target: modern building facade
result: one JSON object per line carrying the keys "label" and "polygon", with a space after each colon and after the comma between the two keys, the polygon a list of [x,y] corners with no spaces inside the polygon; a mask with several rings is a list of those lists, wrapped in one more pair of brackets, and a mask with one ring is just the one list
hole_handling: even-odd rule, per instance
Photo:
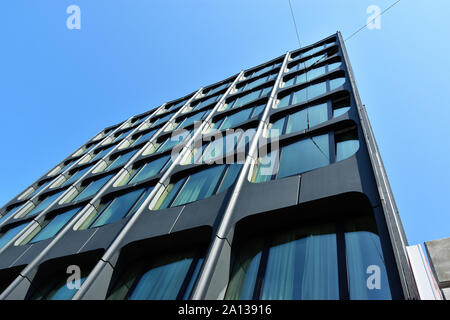
{"label": "modern building facade", "polygon": [[418,299],[418,294],[406,252],[407,241],[366,112],[360,99],[342,37],[339,32],[310,46],[293,51],[161,106],[103,130],[0,209],[0,299],[390,299]]}

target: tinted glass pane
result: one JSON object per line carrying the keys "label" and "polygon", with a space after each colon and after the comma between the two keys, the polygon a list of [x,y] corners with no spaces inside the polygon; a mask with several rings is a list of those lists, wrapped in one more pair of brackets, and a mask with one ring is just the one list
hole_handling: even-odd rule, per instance
{"label": "tinted glass pane", "polygon": [[161,300],[176,299],[176,298],[186,276],[192,262],[192,258],[184,258],[186,259],[168,262],[164,261],[165,264],[152,267],[150,270],[143,274],[129,298],[131,300],[151,300],[156,299]]}
{"label": "tinted glass pane", "polygon": [[179,124],[178,128],[182,128],[190,125],[196,122],[197,121],[201,121],[203,116],[205,115],[206,111],[205,112],[201,112],[196,114],[192,116],[187,118]]}
{"label": "tinted glass pane", "polygon": [[292,77],[294,78],[291,78],[285,82],[284,86],[290,86],[295,84],[296,77]]}
{"label": "tinted glass pane", "polygon": [[274,137],[279,136],[284,133],[283,132],[284,125],[286,118],[282,118],[274,122],[269,130],[269,137]]}
{"label": "tinted glass pane", "polygon": [[342,62],[338,61],[340,62],[333,63],[328,65],[328,70],[329,72],[334,70],[338,68],[342,65]]}
{"label": "tinted glass pane", "polygon": [[304,300],[322,300],[339,299],[336,237],[334,228],[331,226],[325,226],[318,228],[313,228],[300,230],[283,234],[275,238],[273,246],[270,247],[261,296],[261,299]]}
{"label": "tinted glass pane", "polygon": [[157,130],[153,130],[151,131],[150,131],[136,139],[131,146],[132,146],[136,145],[145,141],[148,141],[153,135],[156,131]]}
{"label": "tinted glass pane", "polygon": [[264,243],[262,239],[253,239],[249,241],[246,241],[243,247],[239,251],[232,269],[231,279],[229,283],[225,297],[228,300],[252,300],[259,266]]}
{"label": "tinted glass pane", "polygon": [[[195,252],[181,253],[158,255],[154,259],[137,261],[126,269],[112,293],[107,299],[152,300],[174,300],[179,296],[183,284],[187,280],[188,272],[196,256]],[[191,279],[195,280],[191,275]]]}
{"label": "tinted glass pane", "polygon": [[48,185],[49,185],[50,182],[52,182],[52,180],[50,180],[46,182],[39,186],[28,198],[31,198],[42,190]]}
{"label": "tinted glass pane", "polygon": [[99,216],[96,221],[92,225],[92,227],[96,227],[100,226],[117,221],[125,217],[130,210],[136,203],[140,196],[144,193],[145,189],[141,189],[131,192],[127,193],[117,197],[108,204],[101,212]]}
{"label": "tinted glass pane", "polygon": [[251,82],[244,86],[240,88],[241,89],[237,91],[240,91],[248,90],[252,89],[265,82],[266,78],[264,77]]}
{"label": "tinted glass pane", "polygon": [[288,133],[300,131],[308,128],[308,121],[307,110],[302,110],[297,112],[290,115],[289,116],[287,125],[286,129],[286,133]]}
{"label": "tinted glass pane", "polygon": [[32,216],[44,210],[45,209],[58,198],[61,194],[65,192],[66,191],[65,189],[63,190],[47,197],[43,200],[31,211],[26,215],[28,216]]}
{"label": "tinted glass pane", "polygon": [[48,239],[56,235],[66,224],[76,213],[80,211],[80,208],[75,208],[64,213],[56,215],[53,219],[29,242],[32,243],[37,242],[43,240]]}
{"label": "tinted glass pane", "polygon": [[112,170],[119,167],[123,166],[135,155],[138,150],[134,150],[134,151],[129,152],[121,155],[112,162],[107,168],[107,170]]}
{"label": "tinted glass pane", "polygon": [[[391,299],[390,289],[380,241],[376,231],[375,223],[372,219],[364,218],[360,218],[346,224],[345,229],[345,238],[350,299],[357,300],[378,300]],[[372,278],[371,275],[378,275]]]}
{"label": "tinted glass pane", "polygon": [[165,116],[158,119],[152,124],[152,127],[154,127],[160,124],[167,122],[173,115],[173,113],[170,113]]}
{"label": "tinted glass pane", "polygon": [[190,280],[187,287],[183,297],[183,300],[187,300],[190,298],[192,291],[200,270],[203,264],[204,258],[199,258],[201,259],[198,259],[197,263],[193,272]]}
{"label": "tinted glass pane", "polygon": [[232,185],[233,185],[237,178],[239,174],[242,167],[241,165],[237,164],[232,164],[228,166],[228,169],[226,174],[217,193],[221,192],[227,189]]}
{"label": "tinted glass pane", "polygon": [[326,86],[326,82],[322,82],[317,84],[312,85],[307,88],[308,92],[308,99],[312,99],[321,95],[327,92]]}
{"label": "tinted glass pane", "polygon": [[345,84],[345,78],[335,78],[337,79],[330,80],[330,91],[332,91],[340,87]]}
{"label": "tinted glass pane", "polygon": [[158,152],[162,152],[170,149],[174,147],[184,141],[185,138],[189,135],[189,131],[184,131],[184,129],[181,133],[168,137],[166,141],[157,149]]}
{"label": "tinted glass pane", "polygon": [[212,195],[218,184],[221,178],[223,170],[225,169],[225,165],[220,165],[222,166],[217,166],[192,174],[188,179],[186,183],[183,187],[174,201],[172,206],[176,206],[203,199],[208,197]]}
{"label": "tinted glass pane", "polygon": [[112,176],[111,174],[97,180],[93,181],[85,188],[83,190],[73,201],[79,201],[87,198],[94,195],[95,194],[107,183]]}
{"label": "tinted glass pane", "polygon": [[235,126],[239,124],[244,121],[248,120],[249,117],[252,111],[252,109],[251,108],[239,112],[229,116],[225,118],[220,128],[222,130],[224,130]]}
{"label": "tinted glass pane", "polygon": [[134,177],[129,183],[134,183],[142,181],[159,173],[161,169],[162,169],[169,159],[171,155],[167,155],[167,156],[162,157],[146,164],[140,169]]}
{"label": "tinted glass pane", "polygon": [[255,117],[261,114],[264,110],[266,105],[265,104],[263,105],[257,106],[252,110],[254,110],[251,116],[251,117]]}
{"label": "tinted glass pane", "polygon": [[237,99],[233,107],[234,108],[240,107],[258,98],[261,92],[262,91],[259,90],[252,92],[245,95]]}
{"label": "tinted glass pane", "polygon": [[337,143],[336,150],[336,161],[340,161],[348,158],[353,155],[358,151],[359,147],[359,141],[357,140],[349,140],[345,141],[342,141]]}
{"label": "tinted glass pane", "polygon": [[91,161],[95,161],[102,158],[110,151],[116,146],[114,145],[113,145],[109,147],[105,149],[104,149],[97,154]]}
{"label": "tinted glass pane", "polygon": [[308,72],[308,81],[323,75],[326,73],[325,66],[324,66],[317,68],[313,69]]}
{"label": "tinted glass pane", "polygon": [[302,89],[294,93],[293,96],[292,104],[302,103],[306,101],[308,99],[307,94],[307,88],[303,89]]}
{"label": "tinted glass pane", "polygon": [[326,103],[314,106],[307,109],[308,115],[308,123],[309,127],[313,127],[319,124],[328,120],[328,107]]}
{"label": "tinted glass pane", "polygon": [[263,97],[269,95],[271,92],[273,87],[267,87],[263,89],[261,94],[260,97]]}
{"label": "tinted glass pane", "polygon": [[343,114],[344,114],[350,110],[350,107],[342,107],[344,108],[340,108],[333,110],[333,117],[335,118]]}
{"label": "tinted glass pane", "polygon": [[168,207],[171,203],[178,193],[181,187],[182,187],[186,180],[186,178],[183,178],[174,183],[161,205],[160,208],[161,209],[168,208]]}
{"label": "tinted glass pane", "polygon": [[21,206],[19,206],[17,207],[12,209],[4,214],[0,219],[0,223],[1,223],[7,219],[9,217],[15,214]]}
{"label": "tinted glass pane", "polygon": [[278,150],[266,154],[267,155],[260,158],[256,171],[256,175],[254,181],[256,183],[265,182],[271,180],[273,175],[277,173],[279,169],[279,154]]}
{"label": "tinted glass pane", "polygon": [[285,107],[289,105],[290,97],[292,96],[288,95],[280,99],[279,103],[277,107],[280,108],[281,108]]}
{"label": "tinted glass pane", "polygon": [[26,227],[28,223],[24,223],[22,224],[12,228],[5,232],[0,235],[0,249],[2,248],[10,241],[21,231]]}
{"label": "tinted glass pane", "polygon": [[324,166],[329,165],[329,157],[328,134],[302,140],[284,147],[283,146],[280,162],[280,167],[278,175],[278,178],[286,177],[291,175],[298,174]]}
{"label": "tinted glass pane", "polygon": [[92,166],[89,166],[85,168],[77,171],[67,180],[61,185],[64,186],[65,186],[73,184],[76,181],[84,175],[88,170],[92,168]]}

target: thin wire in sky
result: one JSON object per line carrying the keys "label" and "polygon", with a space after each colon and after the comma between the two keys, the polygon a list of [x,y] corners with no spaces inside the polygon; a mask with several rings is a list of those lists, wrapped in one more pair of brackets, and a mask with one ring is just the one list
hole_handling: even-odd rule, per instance
{"label": "thin wire in sky", "polygon": [[364,29],[373,21],[377,18],[379,17],[389,10],[401,1],[402,0],[398,0],[392,4],[384,10],[379,14],[374,17],[370,20],[363,26],[357,30],[352,34],[344,40],[344,42],[348,41],[350,39],[358,33]]}
{"label": "thin wire in sky", "polygon": [[300,49],[301,45],[301,44],[299,35],[297,26],[293,11],[292,7],[291,2],[292,1],[288,0],[289,4],[292,17],[296,33],[296,35],[298,40],[299,46]]}

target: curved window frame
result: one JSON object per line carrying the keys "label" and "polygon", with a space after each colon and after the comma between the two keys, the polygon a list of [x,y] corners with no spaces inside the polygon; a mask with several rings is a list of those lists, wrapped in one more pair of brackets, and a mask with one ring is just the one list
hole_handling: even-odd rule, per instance
{"label": "curved window frame", "polygon": [[[279,231],[260,233],[241,241],[235,254],[235,258],[230,273],[230,278],[225,295],[225,300],[232,299],[257,300],[261,299],[304,300],[345,299],[358,300],[392,300],[392,295],[380,237],[373,214],[365,215],[347,217],[344,221],[315,222],[297,227],[289,227]],[[366,271],[373,265],[378,266],[382,283],[379,290],[371,290],[367,285],[369,276]]]}

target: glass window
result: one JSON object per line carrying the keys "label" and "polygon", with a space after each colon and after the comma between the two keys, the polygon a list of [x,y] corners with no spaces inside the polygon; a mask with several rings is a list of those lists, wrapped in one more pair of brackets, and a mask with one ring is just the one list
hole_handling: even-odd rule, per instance
{"label": "glass window", "polygon": [[170,111],[175,109],[183,105],[187,102],[187,99],[186,99],[184,100],[183,100],[172,105],[168,108],[167,107],[167,111]]}
{"label": "glass window", "polygon": [[20,205],[11,209],[3,215],[0,219],[0,223],[1,223],[11,216],[13,216],[18,210],[18,209],[22,207],[22,205]]}
{"label": "glass window", "polygon": [[35,191],[28,197],[31,198],[42,190],[48,185],[49,185],[51,181],[52,183],[52,180],[49,180],[39,185]]}
{"label": "glass window", "polygon": [[61,195],[67,190],[65,189],[62,190],[54,194],[48,196],[44,198],[39,199],[40,201],[36,207],[27,214],[27,217],[31,216],[36,215],[40,212],[44,210],[48,207]]}
{"label": "glass window", "polygon": [[106,175],[106,176],[90,182],[72,201],[80,201],[84,199],[88,198],[96,194],[109,180],[113,175]]}
{"label": "glass window", "polygon": [[310,138],[301,140],[286,146],[282,148],[280,162],[280,166],[278,174],[278,178],[281,178],[315,169],[321,167],[326,166],[330,164],[329,149],[329,143],[328,134],[317,136]]}
{"label": "glass window", "polygon": [[2,248],[18,234],[28,225],[28,222],[26,222],[9,229],[0,233],[0,249]]}
{"label": "glass window", "polygon": [[191,116],[186,118],[179,123],[176,128],[183,128],[193,124],[197,121],[201,121],[207,113],[207,111],[203,111],[205,112],[200,112],[195,114]]}
{"label": "glass window", "polygon": [[[317,105],[298,111],[287,116],[286,117],[275,122],[272,127],[274,129],[278,129],[280,133],[283,133],[287,134],[304,130],[315,126],[319,124],[328,120],[328,107],[327,102],[323,104]],[[288,120],[287,125],[284,133],[283,131],[284,118]]]}
{"label": "glass window", "polygon": [[115,137],[114,141],[119,141],[121,139],[125,138],[131,131],[131,129],[127,129],[129,130],[126,130],[121,133]]}
{"label": "glass window", "polygon": [[343,108],[338,108],[333,110],[333,118],[339,117],[339,116],[344,114],[348,112],[350,109],[350,107],[341,107]]}
{"label": "glass window", "polygon": [[108,153],[116,146],[114,145],[113,145],[109,147],[105,149],[104,149],[95,155],[95,157],[90,161],[92,162],[102,158]]}
{"label": "glass window", "polygon": [[59,171],[63,171],[70,167],[76,160],[72,160],[64,164],[62,169]]}
{"label": "glass window", "polygon": [[198,110],[202,108],[207,106],[208,105],[213,103],[214,102],[219,101],[222,96],[222,94],[214,96],[213,96],[207,99],[202,101],[196,105],[194,107],[193,105],[193,110]]}
{"label": "glass window", "polygon": [[237,179],[239,174],[242,167],[242,165],[238,164],[232,164],[234,165],[229,165],[226,173],[224,178],[223,179],[219,189],[216,193],[219,193],[226,190],[227,189],[232,186]]}
{"label": "glass window", "polygon": [[234,127],[239,124],[249,119],[252,110],[253,109],[249,108],[236,113],[229,116],[224,119],[219,128],[221,130],[223,130]]}
{"label": "glass window", "polygon": [[[263,236],[258,236],[247,239],[237,246],[225,299],[316,300],[335,300],[348,295],[353,300],[379,300],[392,299],[383,253],[375,222],[372,216],[359,216],[337,223],[320,224],[301,227],[271,234],[266,232]],[[373,288],[368,288],[369,278],[372,269],[376,269],[380,276],[379,284],[373,283]],[[337,247],[345,248],[345,253],[338,253]],[[338,254],[345,254],[342,260],[338,260]],[[340,288],[340,283],[346,280],[344,288]],[[342,268],[337,268],[341,262]]]}
{"label": "glass window", "polygon": [[134,146],[141,143],[148,141],[154,134],[157,130],[152,130],[138,137],[131,145],[132,146]]}
{"label": "glass window", "polygon": [[92,168],[92,166],[88,166],[84,168],[77,171],[70,176],[62,185],[63,186],[67,186],[72,184],[78,180],[80,178],[88,171]]}
{"label": "glass window", "polygon": [[264,155],[258,159],[258,164],[255,171],[254,177],[252,179],[253,182],[258,183],[265,182],[271,180],[275,176],[279,169],[279,150],[275,150]]}
{"label": "glass window", "polygon": [[31,239],[28,243],[33,243],[54,237],[75,215],[77,213],[80,211],[80,208],[76,208],[60,214],[59,214],[48,220],[47,219],[44,221],[45,227]]}
{"label": "glass window", "polygon": [[197,251],[186,251],[188,252],[159,254],[153,258],[143,259],[137,261],[128,267],[119,279],[112,291],[107,298],[109,300],[164,300],[187,299],[190,295],[199,270],[204,259],[199,258]]}
{"label": "glass window", "polygon": [[243,132],[240,130],[236,130],[236,131],[221,138],[219,138],[208,143],[203,152],[201,159],[202,163],[207,163],[217,158],[222,158],[227,155],[234,152]]}
{"label": "glass window", "polygon": [[261,104],[263,105],[256,106],[253,110],[253,112],[251,116],[252,118],[255,117],[259,116],[264,110],[266,106],[266,104]]}
{"label": "glass window", "polygon": [[330,72],[334,70],[339,68],[342,64],[342,63],[340,60],[339,62],[335,62],[335,63],[328,64],[328,72]]}
{"label": "glass window", "polygon": [[[375,222],[367,217],[361,217],[345,223],[345,242],[349,292],[350,300],[388,300],[392,299],[385,265],[380,240],[377,234]],[[379,272],[379,283],[373,283],[373,288],[368,288],[368,276],[375,272]]]}
{"label": "glass window", "polygon": [[348,158],[353,155],[358,151],[359,147],[359,141],[355,132],[349,132],[344,134],[338,135],[336,137],[336,161],[340,161]]}
{"label": "glass window", "polygon": [[[267,239],[257,238],[246,242],[239,251],[238,255],[233,267],[231,279],[224,299],[310,300],[334,300],[339,299],[339,285],[336,236],[334,225],[323,225],[299,228],[295,230],[274,235]],[[258,272],[262,273],[262,285],[258,287]]]}
{"label": "glass window", "polygon": [[[139,189],[119,196],[108,202],[99,212],[89,225],[89,227],[97,227],[118,221],[127,216],[131,216],[139,209],[143,202],[147,197],[153,189],[153,187],[146,189]],[[86,225],[87,221],[83,224]]]}
{"label": "glass window", "polygon": [[157,119],[152,125],[152,127],[158,126],[159,125],[163,123],[168,121],[173,115],[173,113],[170,113],[163,117]]}
{"label": "glass window", "polygon": [[190,132],[191,131],[183,130],[179,133],[174,133],[173,136],[168,137],[156,150],[157,152],[161,152],[166,151],[180,144],[189,136]]}
{"label": "glass window", "polygon": [[340,87],[345,84],[346,81],[345,78],[338,78],[330,80],[330,91],[332,91]]}
{"label": "glass window", "polygon": [[229,87],[231,83],[229,82],[224,84],[223,84],[215,88],[211,89],[204,94],[206,95],[211,95],[216,93],[224,89]]}
{"label": "glass window", "polygon": [[301,110],[288,116],[288,120],[286,129],[286,133],[289,133],[304,130],[308,128],[308,113],[306,109],[305,110]]}
{"label": "glass window", "polygon": [[151,177],[157,174],[163,169],[170,159],[170,155],[167,155],[145,164],[136,171],[135,175],[130,178],[129,184],[139,182]]}
{"label": "glass window", "polygon": [[269,137],[277,137],[283,134],[284,126],[286,120],[285,116],[284,118],[279,119],[273,123],[269,130]]}
{"label": "glass window", "polygon": [[248,93],[234,100],[228,102],[227,105],[226,109],[234,108],[238,108],[255,100],[266,96],[271,92],[272,88],[271,86],[264,88],[254,91]]}
{"label": "glass window", "polygon": [[177,206],[181,205],[206,198],[211,196],[214,192],[222,176],[224,166],[216,166],[190,175],[183,187],[180,191],[177,196],[173,201],[172,206]]}
{"label": "glass window", "polygon": [[231,165],[217,165],[195,173],[187,177],[179,179],[174,183],[169,186],[167,195],[162,199],[160,200],[161,205],[154,209],[160,209],[182,205],[195,201],[204,199],[211,196],[216,193],[221,192],[230,187],[235,181],[242,165],[237,164],[233,164]]}
{"label": "glass window", "polygon": [[137,152],[139,150],[134,150],[120,155],[114,160],[113,161],[105,170],[112,170],[116,168],[124,166]]}
{"label": "glass window", "polygon": [[[310,85],[302,89],[292,92],[286,96],[281,97],[277,107],[282,108],[292,104],[292,105],[297,104],[303,103],[315,98],[327,92],[327,80],[316,84]],[[335,80],[334,85],[339,84],[339,82]],[[292,102],[290,101],[292,96]]]}
{"label": "glass window", "polygon": [[[62,273],[55,274],[50,277],[35,291],[31,294],[30,300],[70,300],[75,294],[78,290],[76,287],[70,288],[67,285],[67,279],[69,275],[64,272],[60,272]],[[86,279],[91,269],[86,270],[86,268],[82,266],[81,271],[80,285],[82,285]]]}

